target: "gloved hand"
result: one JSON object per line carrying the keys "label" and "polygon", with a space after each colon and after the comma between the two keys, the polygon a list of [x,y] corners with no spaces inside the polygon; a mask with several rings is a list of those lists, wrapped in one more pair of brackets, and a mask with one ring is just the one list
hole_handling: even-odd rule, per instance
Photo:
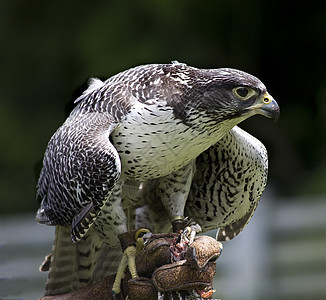
{"label": "gloved hand", "polygon": [[[126,299],[127,295],[129,300],[153,300],[158,299],[159,295],[164,299],[179,299],[180,296],[185,299],[189,298],[196,299],[210,298],[214,291],[212,287],[212,280],[215,273],[216,259],[220,256],[222,249],[222,244],[208,236],[197,236],[192,244],[183,243],[182,234],[168,233],[170,234],[154,234],[148,233],[143,236],[141,241],[143,245],[136,258],[136,266],[139,277],[132,280],[128,271],[122,283],[121,293],[116,295],[116,299]],[[114,279],[114,275],[108,277],[97,283],[87,287],[64,295],[48,296],[38,299],[41,300],[52,300],[95,299],[93,300],[111,299],[111,290]]]}

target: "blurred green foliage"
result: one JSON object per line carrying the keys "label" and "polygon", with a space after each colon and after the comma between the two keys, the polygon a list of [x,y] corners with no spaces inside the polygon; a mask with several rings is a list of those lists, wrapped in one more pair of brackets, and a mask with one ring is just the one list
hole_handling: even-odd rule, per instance
{"label": "blurred green foliage", "polygon": [[38,205],[35,200],[35,187],[43,154],[47,143],[54,131],[62,124],[69,110],[68,104],[80,94],[90,76],[107,77],[133,66],[146,63],[161,63],[177,60],[193,66],[206,68],[231,67],[242,69],[259,77],[267,86],[270,92],[281,106],[281,117],[277,125],[259,117],[246,121],[243,126],[266,144],[270,153],[271,181],[278,192],[283,194],[325,192],[324,176],[326,172],[325,145],[326,80],[324,74],[326,42],[326,9],[323,1],[315,1],[311,5],[304,3],[295,6],[291,2],[254,0],[170,1],[165,0],[115,1],[39,1],[13,0],[0,2],[0,56],[1,60],[0,85],[0,213],[36,210]]}

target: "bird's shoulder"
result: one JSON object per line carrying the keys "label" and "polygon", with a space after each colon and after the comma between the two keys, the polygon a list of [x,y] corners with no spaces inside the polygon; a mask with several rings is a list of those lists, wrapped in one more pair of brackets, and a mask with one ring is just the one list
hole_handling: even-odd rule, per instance
{"label": "bird's shoulder", "polygon": [[174,62],[170,64],[151,64],[138,66],[119,73],[103,81],[97,78],[90,78],[88,87],[81,96],[76,99],[76,106],[71,115],[95,112],[108,113],[118,121],[124,117],[137,102],[150,104],[154,101],[165,101],[166,105],[172,105],[176,98],[181,98],[192,85],[192,84],[198,76],[198,69],[178,62]]}

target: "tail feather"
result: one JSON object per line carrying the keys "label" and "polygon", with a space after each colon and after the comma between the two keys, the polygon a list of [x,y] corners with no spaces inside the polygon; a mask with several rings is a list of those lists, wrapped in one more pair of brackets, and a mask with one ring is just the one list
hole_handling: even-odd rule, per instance
{"label": "tail feather", "polygon": [[53,244],[51,260],[50,265],[50,271],[47,282],[46,287],[45,295],[54,295],[66,293],[75,290],[78,281],[77,276],[78,263],[77,258],[77,251],[76,244],[71,243],[70,232],[70,227],[57,226],[55,233],[55,239]]}
{"label": "tail feather", "polygon": [[111,274],[115,274],[119,262],[121,258],[121,248],[111,248],[99,238],[95,230],[91,227],[83,239],[76,243],[71,242],[70,227],[57,226],[54,241],[50,265],[50,271],[46,287],[45,295],[58,295],[70,292],[81,288],[98,281]]}

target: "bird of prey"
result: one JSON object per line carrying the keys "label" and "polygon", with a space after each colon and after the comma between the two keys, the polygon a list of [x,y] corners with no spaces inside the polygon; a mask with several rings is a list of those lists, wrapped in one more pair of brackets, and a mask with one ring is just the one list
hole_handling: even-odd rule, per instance
{"label": "bird of prey", "polygon": [[[43,165],[37,187],[37,197],[42,201],[35,220],[43,224],[59,226],[65,233],[64,241],[67,245],[67,227],[74,245],[85,245],[93,250],[84,252],[83,259],[91,252],[98,252],[99,246],[85,241],[93,238],[104,247],[115,247],[118,243],[118,236],[128,230],[128,217],[130,210],[135,218],[134,226],[148,226],[154,231],[167,231],[171,221],[177,221],[185,215],[194,219],[204,231],[219,228],[218,240],[230,240],[239,233],[247,223],[254,212],[266,184],[268,166],[266,149],[261,142],[239,128],[237,124],[254,115],[259,114],[275,120],[279,117],[279,107],[260,80],[250,74],[231,68],[209,69],[200,69],[176,62],[169,64],[152,64],[135,67],[120,73],[104,81],[92,79],[87,90],[76,101],[76,106],[64,123],[50,139],[44,155]],[[60,250],[57,242],[56,252]],[[90,279],[83,279],[89,283]]]}

